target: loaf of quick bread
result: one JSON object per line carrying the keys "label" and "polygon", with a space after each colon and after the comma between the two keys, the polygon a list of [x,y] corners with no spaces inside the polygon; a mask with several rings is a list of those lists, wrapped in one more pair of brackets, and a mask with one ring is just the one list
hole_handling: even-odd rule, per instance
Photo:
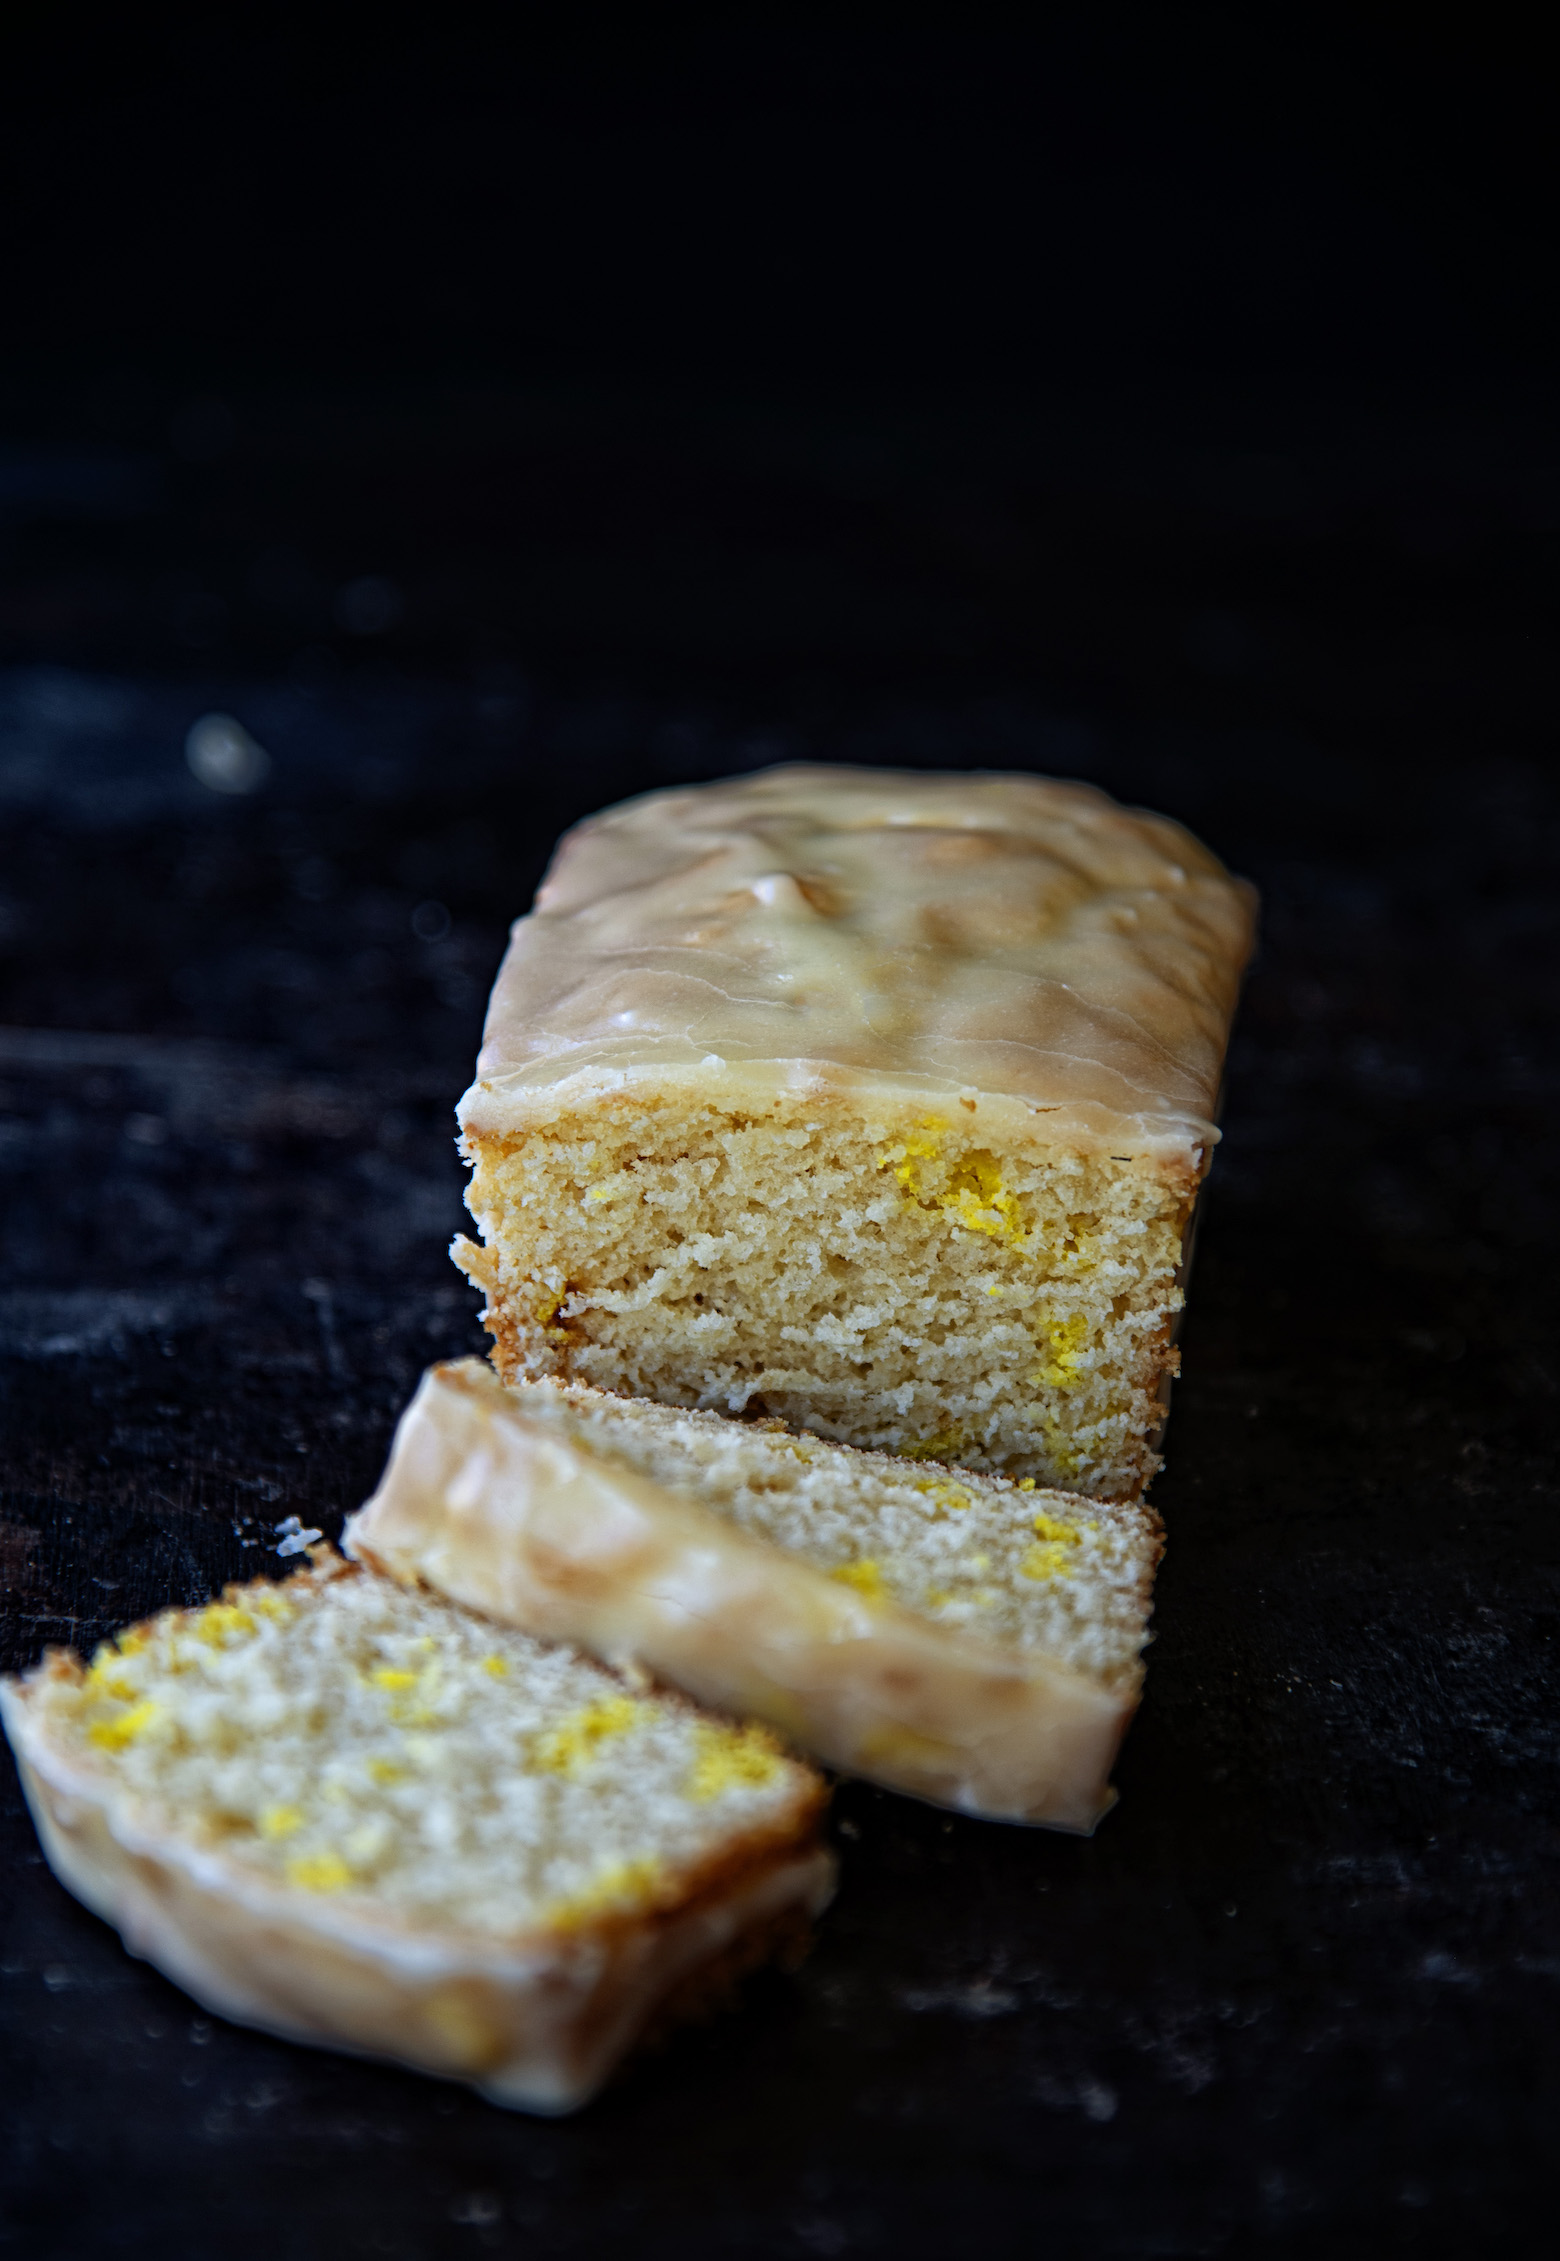
{"label": "loaf of quick bread", "polygon": [[546,1646],[317,1551],[317,1567],[284,1583],[234,1587],[207,1609],[168,1612],[103,1644],[89,1666],[59,1650],[25,1678],[0,1683],[0,1709],[49,1861],[64,1883],[143,1955],[215,2012],[293,2038],[369,2053],[473,2083],[498,2103],[559,2112],[583,2102],[646,2030],[801,1936],[831,1891],[832,1861],[818,1840],[825,1786],[763,1730],[705,1717],[681,1699],[643,1692],[568,1649]]}
{"label": "loaf of quick bread", "polygon": [[347,1528],[348,1549],[394,1577],[427,1586],[536,1635],[579,1643],[614,1665],[643,1668],[720,1708],[766,1720],[829,1763],[970,1813],[1088,1831],[1111,1801],[1109,1769],[1138,1699],[1160,1525],[1143,1506],[1089,1502],[1021,1482],[857,1451],[812,1436],[543,1381],[506,1387],[475,1359],[432,1369],[403,1417],[380,1489]]}
{"label": "loaf of quick bread", "polygon": [[584,822],[564,839],[531,914],[518,922],[492,997],[476,1079],[459,1108],[480,1242],[457,1242],[455,1259],[485,1291],[496,1364],[506,1378],[554,1376],[676,1406],[772,1417],[833,1440],[1023,1477],[1106,1501],[1135,1499],[1158,1464],[1192,1206],[1212,1150],[1222,1059],[1253,927],[1253,894],[1175,823],[1119,807],[1093,788],[1020,775],[944,775],[799,766],[636,799]]}

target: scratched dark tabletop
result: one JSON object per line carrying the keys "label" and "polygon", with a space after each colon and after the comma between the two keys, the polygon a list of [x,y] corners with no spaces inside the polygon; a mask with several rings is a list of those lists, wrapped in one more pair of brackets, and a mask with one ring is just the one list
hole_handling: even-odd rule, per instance
{"label": "scratched dark tabletop", "polygon": [[[1539,2254],[1560,2086],[1560,1583],[1555,1546],[1557,806],[1542,629],[1524,481],[1453,445],[1273,456],[1048,457],[1015,488],[1011,456],[971,454],[957,483],[899,484],[890,442],[624,439],[616,455],[549,409],[425,457],[513,529],[508,496],[531,498],[520,562],[425,495],[410,426],[378,439],[406,489],[320,468],[325,426],[197,402],[118,451],[37,443],[0,595],[14,663],[0,681],[0,1359],[5,1666],[279,1564],[274,1527],[290,1514],[333,1535],[376,1478],[397,1411],[428,1360],[481,1347],[473,1297],[444,1254],[464,1215],[451,1123],[504,937],[563,823],[626,791],[802,756],[1079,774],[1185,820],[1264,891],[1264,943],[1240,1013],[1158,1504],[1170,1529],[1145,1703],[1120,1761],[1120,1804],[1090,1841],[966,1822],[857,1785],[834,1800],[843,1885],[802,1970],[753,1983],[740,2011],[678,2038],[570,2121],[506,2115],[457,2087],[276,2042],[206,2016],[65,1895],[44,1866],[8,1766],[0,1826],[1,2252],[77,2256],[755,2256]],[[185,762],[190,724],[211,711],[239,717],[272,765],[250,794],[211,791]],[[705,478],[694,530],[649,536]]]}

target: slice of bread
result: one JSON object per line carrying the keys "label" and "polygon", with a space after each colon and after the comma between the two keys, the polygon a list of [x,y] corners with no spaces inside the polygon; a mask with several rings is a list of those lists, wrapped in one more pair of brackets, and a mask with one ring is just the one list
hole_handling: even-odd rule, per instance
{"label": "slice of bread", "polygon": [[1087,1832],[1111,1802],[1109,1768],[1138,1699],[1160,1523],[1144,1506],[1093,1502],[1006,1479],[855,1450],[810,1437],[543,1381],[506,1387],[475,1358],[432,1369],[403,1417],[381,1487],[347,1529],[348,1550],[398,1579],[426,1584],[511,1625],[580,1644],[618,1666],[637,1662],[706,1702],[769,1721],[831,1764],[966,1812]]}
{"label": "slice of bread", "polygon": [[210,1608],[165,1613],[102,1645],[90,1666],[59,1650],[25,1678],[0,1682],[0,1707],[49,1861],[65,1885],[209,2009],[292,2038],[374,2054],[473,2083],[496,2102],[556,2113],[584,2102],[652,2022],[799,1936],[830,1894],[833,1862],[818,1840],[825,1785],[762,1730],[709,1719],[679,1698],[637,1692],[593,1662],[376,1577],[318,1548],[316,1567],[284,1583],[232,1587]]}

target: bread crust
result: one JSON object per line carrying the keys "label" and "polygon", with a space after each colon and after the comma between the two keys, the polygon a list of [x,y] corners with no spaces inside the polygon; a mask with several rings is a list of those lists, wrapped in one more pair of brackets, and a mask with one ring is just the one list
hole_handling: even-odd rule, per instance
{"label": "bread crust", "polygon": [[1108,1773],[1140,1695],[1141,1666],[1123,1671],[1111,1686],[1050,1658],[987,1644],[858,1591],[618,1462],[533,1421],[479,1360],[433,1368],[401,1421],[384,1481],[346,1531],[349,1552],[405,1583],[427,1585],[487,1615],[542,1637],[572,1641],[617,1666],[638,1663],[708,1704],[768,1720],[828,1764],[964,1812],[1088,1834],[1114,1800]]}
{"label": "bread crust", "polygon": [[347,1892],[326,1898],[269,1879],[218,1848],[196,1842],[165,1809],[127,1792],[107,1767],[66,1749],[49,1732],[36,1697],[49,1676],[82,1672],[75,1657],[55,1651],[32,1675],[0,1682],[0,1713],[50,1868],[79,1900],[119,1931],[129,1952],[151,1962],[211,2011],[291,2040],[389,2060],[471,2084],[497,2104],[551,2115],[575,2110],[601,2088],[627,2051],[687,2007],[801,1937],[832,1895],[835,1862],[818,1837],[826,1790],[816,1779],[800,1792],[783,1823],[733,1839],[718,1854],[666,1882],[652,1911],[609,1910],[566,1929],[538,1927],[506,1937],[401,1921]]}

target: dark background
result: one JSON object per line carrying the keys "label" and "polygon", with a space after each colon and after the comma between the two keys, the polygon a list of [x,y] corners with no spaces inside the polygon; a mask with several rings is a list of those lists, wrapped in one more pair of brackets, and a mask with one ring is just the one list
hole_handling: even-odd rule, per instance
{"label": "dark background", "polygon": [[[977,10],[598,12],[500,34],[458,17],[13,9],[0,46],[0,1515],[9,1665],[264,1566],[282,1515],[334,1528],[377,1475],[392,1420],[423,1362],[478,1342],[470,1295],[442,1255],[461,1214],[450,1126],[502,941],[562,824],[612,796],[790,757],[1058,770],[1179,815],[1265,891],[1265,941],[1242,1011],[1159,1505],[1171,1530],[1147,1700],[1120,1765],[1121,1805],[1089,1843],[959,1821],[856,1786],[838,1794],[844,1888],[802,1973],[756,1983],[742,2014],[680,2039],[575,2121],[542,2124],[412,2076],[295,2050],[203,2018],[52,1884],[13,1786],[0,1821],[0,2250],[30,2255],[754,2255],[1535,2255],[1550,2252],[1560,1967],[1553,1274],[1560,456],[1550,87],[1536,38],[1498,17],[1099,7],[1051,12],[1020,35]],[[211,710],[239,716],[272,762],[252,795],[209,791],[183,760],[189,724]]]}

